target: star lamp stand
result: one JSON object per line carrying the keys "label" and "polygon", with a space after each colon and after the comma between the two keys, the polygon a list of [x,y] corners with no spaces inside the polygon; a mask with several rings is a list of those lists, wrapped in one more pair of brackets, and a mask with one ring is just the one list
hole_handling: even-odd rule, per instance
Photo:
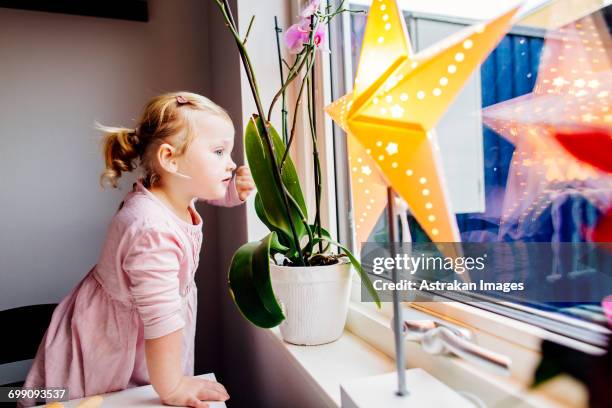
{"label": "star lamp stand", "polygon": [[[465,408],[474,406],[450,388],[423,370],[418,368],[405,370],[405,340],[403,334],[403,317],[398,292],[393,290],[393,327],[395,350],[396,372],[348,381],[341,384],[341,408],[376,408],[380,407],[391,408],[417,408],[444,407]],[[388,240],[390,256],[394,258],[396,254],[396,233],[395,194],[392,188],[388,186],[387,193]],[[398,283],[398,273],[395,266],[392,270],[392,279],[393,283]]]}

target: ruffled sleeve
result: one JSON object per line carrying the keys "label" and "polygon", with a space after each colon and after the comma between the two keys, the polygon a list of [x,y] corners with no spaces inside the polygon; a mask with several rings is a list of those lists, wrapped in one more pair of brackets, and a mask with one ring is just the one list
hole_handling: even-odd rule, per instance
{"label": "ruffled sleeve", "polygon": [[203,200],[207,203],[218,206],[233,207],[241,204],[246,201],[240,200],[239,195],[237,191],[236,184],[236,175],[234,174],[228,186],[227,191],[225,197],[220,199],[214,200]]}
{"label": "ruffled sleeve", "polygon": [[171,231],[150,226],[139,231],[123,262],[123,267],[128,277],[130,291],[139,314],[144,324],[144,339],[152,339],[164,336],[184,327],[185,323],[182,314],[182,302],[179,290],[179,273],[180,263],[183,253],[175,234]]}

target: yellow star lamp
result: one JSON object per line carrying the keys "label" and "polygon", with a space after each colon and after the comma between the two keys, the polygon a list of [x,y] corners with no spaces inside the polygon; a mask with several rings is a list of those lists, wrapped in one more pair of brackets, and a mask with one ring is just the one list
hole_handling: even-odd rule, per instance
{"label": "yellow star lamp", "polygon": [[[350,172],[352,201],[357,242],[359,244],[367,241],[387,203],[387,183],[380,172],[376,163],[366,152],[363,146],[354,137],[349,136],[347,140],[348,158]],[[347,116],[347,105],[353,94],[348,94],[328,106],[328,111],[339,111],[338,124],[346,133],[350,134],[346,120]]]}
{"label": "yellow star lamp", "polygon": [[[358,159],[379,171],[377,176],[407,201],[412,213],[433,242],[459,242],[460,238],[454,214],[451,210],[443,174],[436,138],[433,129],[469,78],[508,30],[517,7],[488,22],[469,27],[442,41],[418,53],[412,51],[403,16],[396,0],[374,0],[370,8],[353,92],[344,96],[326,108],[328,113],[348,134],[361,148],[355,147],[349,151],[352,166]],[[371,218],[380,214],[381,202],[385,203],[386,195],[377,191],[374,203],[365,198],[365,188],[358,187],[362,192],[353,201],[374,204]],[[363,212],[356,214],[356,220],[364,219],[364,231],[357,235],[366,237],[373,224]],[[353,191],[360,184],[358,171],[351,171]]]}

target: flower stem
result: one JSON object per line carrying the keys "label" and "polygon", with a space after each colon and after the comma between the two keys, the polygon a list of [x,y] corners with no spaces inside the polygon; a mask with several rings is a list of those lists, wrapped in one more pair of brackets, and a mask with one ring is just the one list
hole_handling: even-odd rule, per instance
{"label": "flower stem", "polygon": [[[316,90],[315,79],[315,66],[314,62],[316,57],[316,47],[313,50],[312,58],[313,62],[306,72],[306,77],[310,76],[310,85],[308,101],[308,114],[310,121],[310,125],[313,147],[313,168],[315,179],[315,200],[316,204],[315,223],[316,233],[321,238],[320,200],[321,202],[321,170],[318,153],[317,144],[317,136],[316,115],[314,103]],[[310,22],[311,33],[315,33],[315,16],[313,15]],[[323,253],[323,245],[322,241],[319,241],[319,252]]]}
{"label": "flower stem", "polygon": [[304,264],[304,259],[299,239],[291,214],[289,203],[288,194],[282,181],[281,174],[277,165],[272,144],[268,130],[268,122],[265,117],[259,94],[257,84],[251,62],[243,42],[238,34],[237,27],[227,0],[214,0],[220,9],[226,21],[226,23],[233,35],[238,48],[241,59],[246,72],[249,83],[257,108],[262,125],[263,134],[270,156],[275,180],[282,192],[283,202],[295,245],[299,255],[299,262],[302,267]]}
{"label": "flower stem", "polygon": [[249,23],[248,28],[243,41],[242,42],[243,45],[246,45],[247,40],[251,30],[253,24],[255,19],[255,16],[253,15]]}
{"label": "flower stem", "polygon": [[279,98],[298,75],[304,65],[307,59],[303,57],[303,53],[300,54],[298,54],[296,61],[287,75],[286,81],[274,96],[270,105],[268,112],[268,120],[270,120],[273,110],[274,106]]}
{"label": "flower stem", "polygon": [[[304,77],[300,87],[295,106],[290,135],[290,137],[287,144],[287,148],[281,160],[280,164],[281,172],[283,167],[291,145],[294,139],[297,119],[298,115],[298,109],[301,103],[303,91],[306,85],[307,73]],[[314,61],[314,56],[308,64],[306,73],[308,71]]]}

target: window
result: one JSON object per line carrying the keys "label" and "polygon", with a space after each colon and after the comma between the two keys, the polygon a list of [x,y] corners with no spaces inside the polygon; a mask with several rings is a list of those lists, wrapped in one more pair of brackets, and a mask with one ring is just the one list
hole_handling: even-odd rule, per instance
{"label": "window", "polygon": [[[523,11],[521,19],[501,41],[467,83],[436,129],[451,202],[463,242],[585,242],[589,239],[585,231],[592,229],[605,214],[605,204],[612,196],[612,187],[609,176],[598,174],[604,181],[591,184],[585,182],[590,176],[580,175],[551,182],[547,175],[532,174],[529,183],[546,184],[537,192],[545,196],[538,203],[541,208],[527,219],[517,214],[530,210],[526,208],[509,211],[518,202],[516,195],[522,182],[521,171],[528,171],[529,156],[525,161],[521,155],[528,154],[483,123],[481,109],[532,92],[537,82],[547,30],[538,14],[554,16],[556,11],[541,2],[531,2],[532,7]],[[597,347],[605,345],[610,332],[600,304],[596,302],[567,303],[551,302],[524,304],[501,299],[486,301],[467,300],[469,306],[521,321],[568,339]],[[440,7],[440,2],[410,2],[417,10],[404,10],[404,15],[414,50],[419,51],[482,18],[477,10],[462,10],[451,15],[443,15],[451,6]],[[335,100],[352,89],[367,16],[361,12],[344,17],[342,24],[331,27],[332,61],[332,95]],[[345,187],[350,185],[350,169],[347,162],[347,148],[345,138],[336,138],[337,208],[350,208],[351,192]],[[397,220],[398,240],[402,240],[408,231],[414,243],[430,240],[408,211],[399,215]],[[586,9],[585,5],[576,5],[557,16],[561,26],[587,16],[604,22],[602,10]],[[355,225],[359,215],[351,214],[347,217],[338,216],[339,238],[357,249],[362,245],[357,241]],[[388,242],[387,216],[383,210],[367,241]],[[422,303],[416,307],[448,315],[447,305],[440,303]],[[594,275],[602,271],[593,271],[577,278],[577,284],[589,285]],[[369,2],[350,1],[351,10],[367,11]],[[352,299],[359,301],[360,286],[356,282]],[[336,135],[342,131],[335,126]],[[454,318],[461,318],[465,314],[461,313]],[[545,273],[541,282],[547,282]],[[576,72],[576,82],[581,80]],[[578,121],[584,124],[582,116]]]}

